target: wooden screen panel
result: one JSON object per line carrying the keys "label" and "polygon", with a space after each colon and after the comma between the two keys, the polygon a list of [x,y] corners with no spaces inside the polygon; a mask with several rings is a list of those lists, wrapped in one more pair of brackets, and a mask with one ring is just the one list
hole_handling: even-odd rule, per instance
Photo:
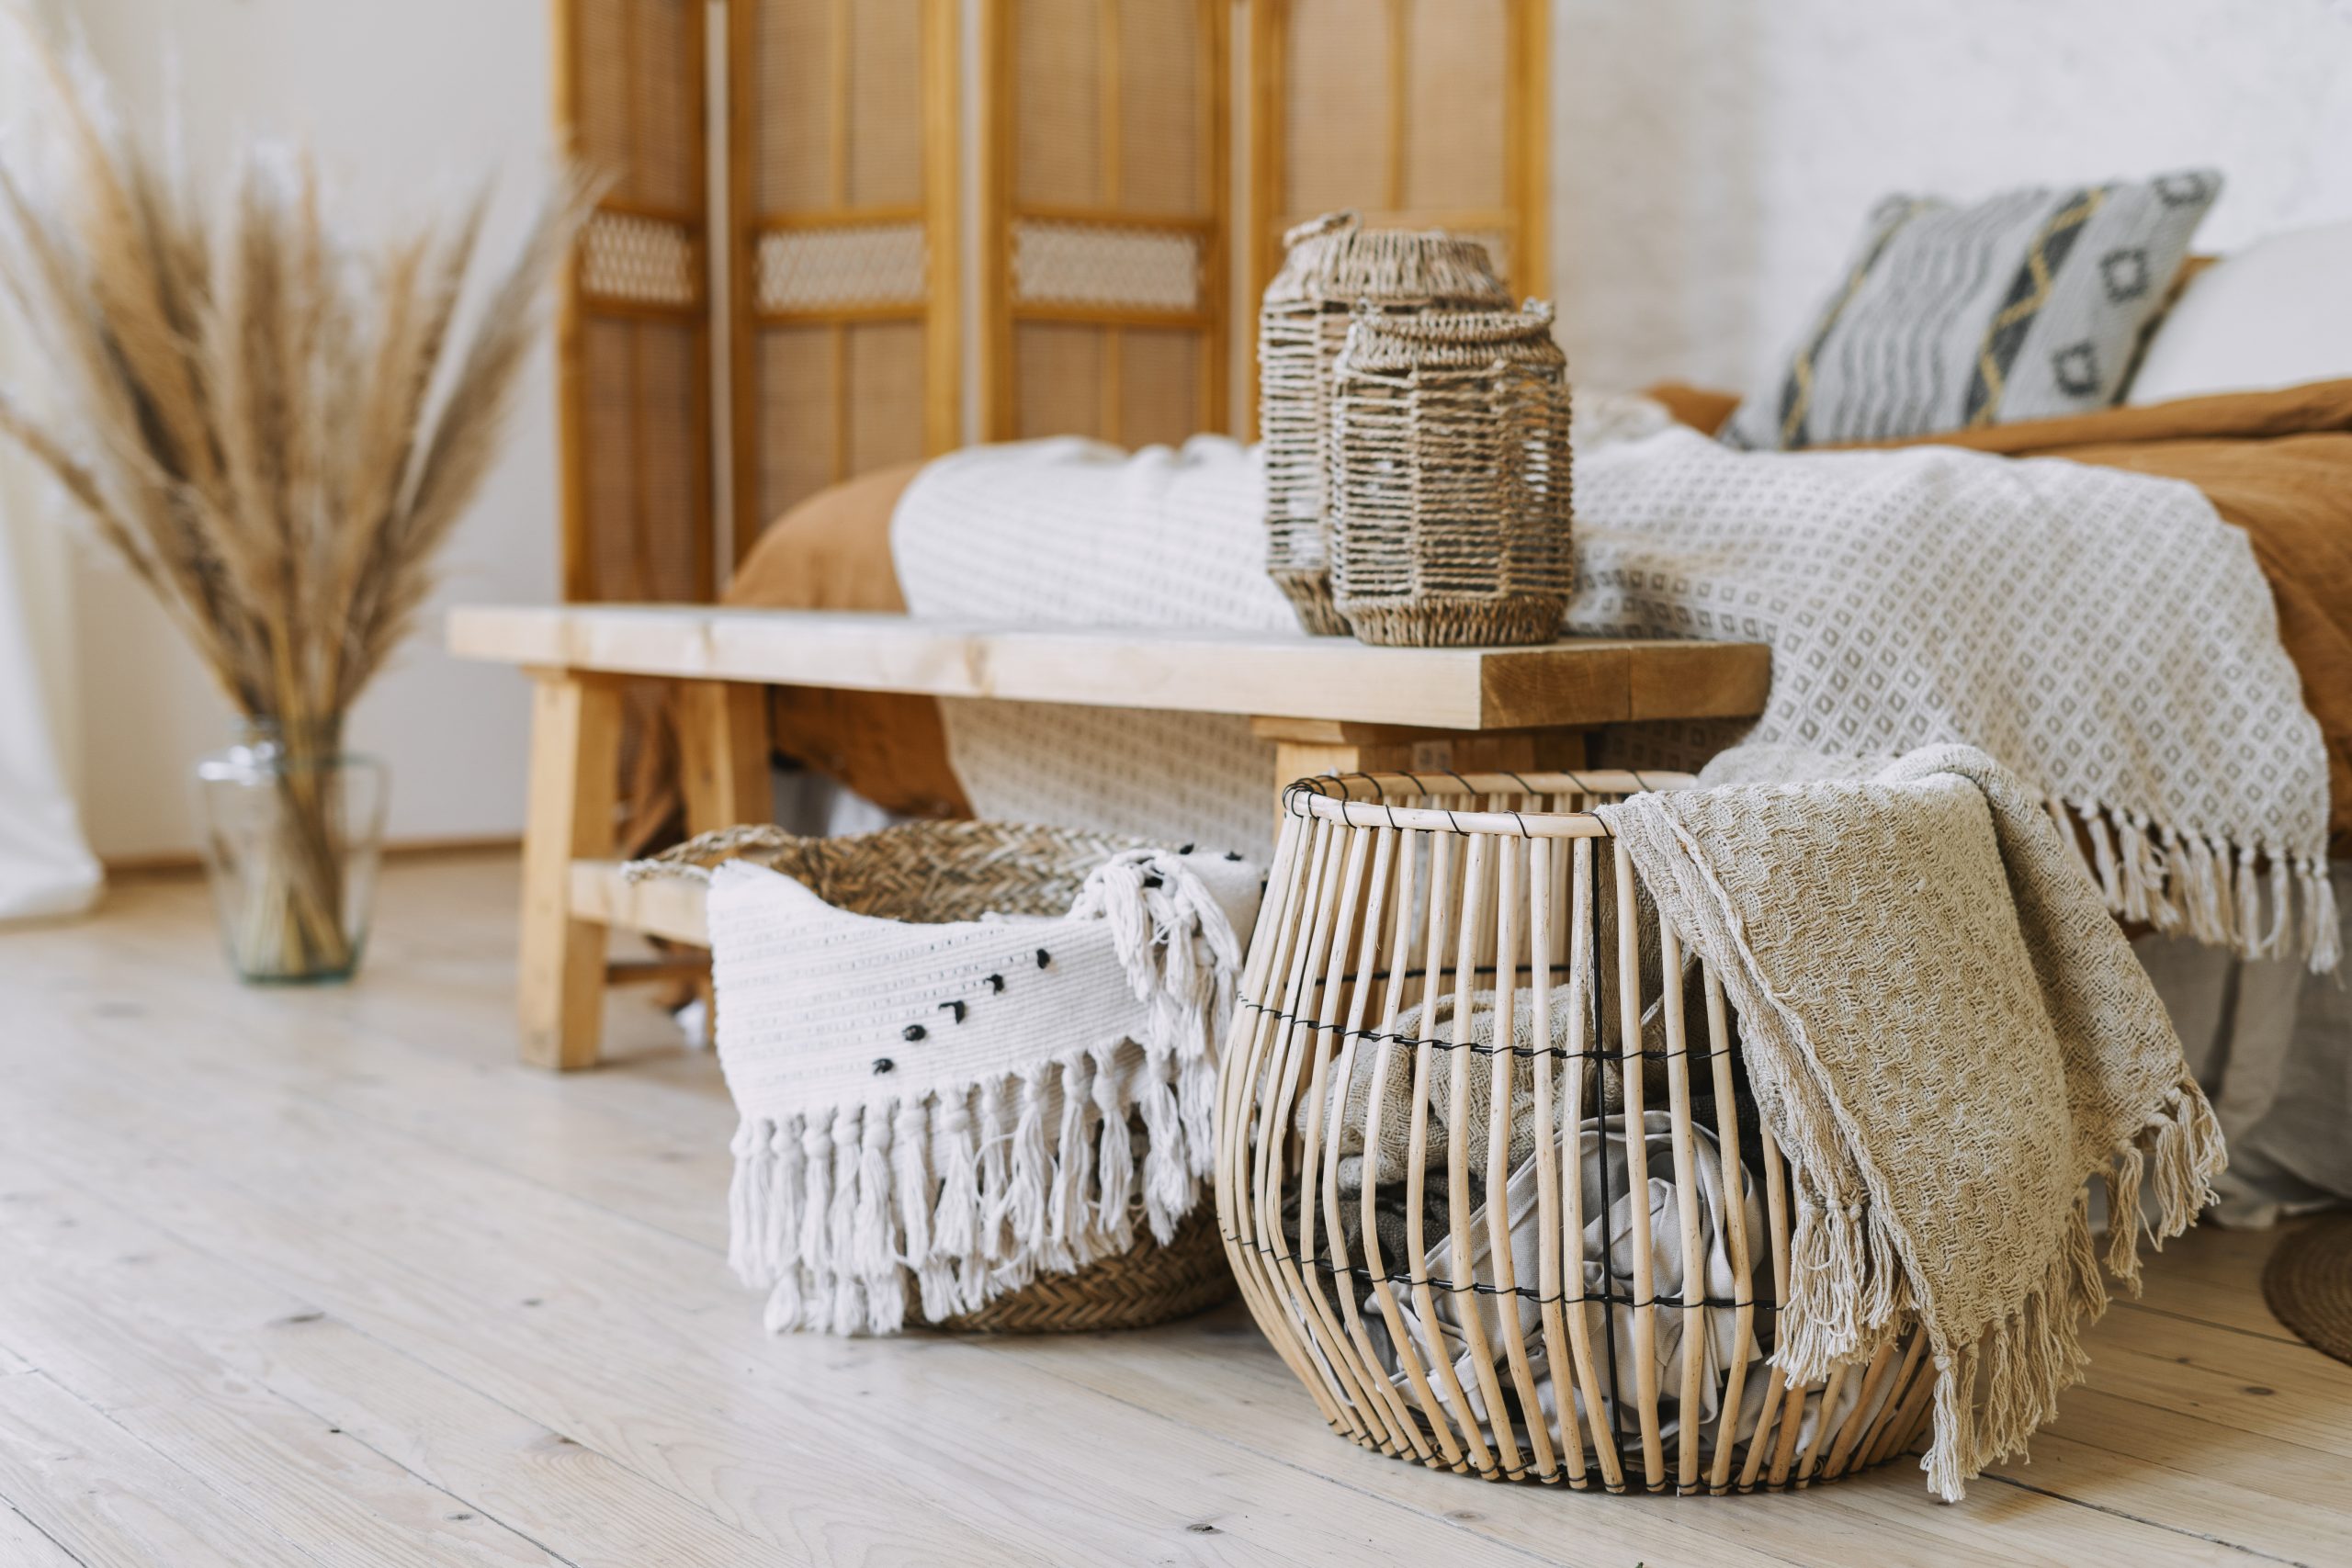
{"label": "wooden screen panel", "polygon": [[1250,65],[1250,125],[1249,239],[1254,299],[1279,268],[1284,231],[1325,211],[1352,207],[1372,225],[1441,226],[1486,243],[1505,278],[1521,296],[1548,294],[1548,185],[1549,0],[1253,0]]}
{"label": "wooden screen panel", "polygon": [[714,592],[707,259],[707,225],[702,0],[560,0],[556,9],[556,115],[562,141],[612,184],[582,231],[561,282],[559,334],[563,499],[562,587],[571,600],[705,599]]}
{"label": "wooden screen panel", "polygon": [[660,320],[589,315],[581,323],[579,360],[584,394],[581,409],[587,481],[582,497],[587,579],[603,591],[578,597],[690,601],[708,598],[707,433],[696,418],[706,400],[698,389],[705,364],[698,334],[691,326]]}
{"label": "wooden screen panel", "polygon": [[868,468],[947,449],[960,437],[960,365],[956,283],[956,0],[735,0],[730,8],[729,139],[735,212],[733,345],[736,548],[739,558],[770,521],[818,490]]}
{"label": "wooden screen panel", "polygon": [[991,439],[1077,433],[1134,446],[1224,428],[1228,311],[1225,274],[1229,220],[1226,193],[1227,40],[1225,0],[988,0],[982,10],[983,156],[981,194],[982,431]]}

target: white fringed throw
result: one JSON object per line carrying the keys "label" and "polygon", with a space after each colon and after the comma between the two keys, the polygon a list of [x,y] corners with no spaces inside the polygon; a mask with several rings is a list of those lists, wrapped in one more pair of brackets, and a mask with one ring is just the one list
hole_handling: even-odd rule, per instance
{"label": "white fringed throw", "polygon": [[1928,1334],[1937,1371],[1934,1440],[1924,1462],[1931,1491],[1952,1501],[1985,1465],[2021,1450],[2085,1364],[2078,1331],[2108,1304],[2086,1213],[2086,1179],[2106,1177],[2110,1221],[2107,1269],[2136,1289],[2143,1184],[2154,1196],[2155,1243],[2192,1224],[2225,1159],[2221,1134],[2155,992],[2033,791],[1979,750],[1945,745],[1840,778],[1641,795],[1598,811],[1629,850],[1663,917],[1719,976],[1738,1015],[1742,1053],[1765,1122],[1791,1163],[1795,1201],[1791,1290],[1774,1355],[1792,1383],[1868,1356],[1908,1304]]}
{"label": "white fringed throw", "polygon": [[793,879],[758,865],[729,861],[709,873],[708,906],[722,1066],[741,1119],[733,1147],[729,1264],[747,1285],[768,1290],[767,1326],[889,1334],[904,1326],[911,1298],[932,1322],[970,1312],[1047,1272],[1071,1272],[1134,1244],[1134,1206],[1163,1244],[1198,1200],[1212,1162],[1215,1058],[1263,874],[1254,863],[1138,849],[1114,855],[1089,875],[1067,916],[918,924],[843,912]]}

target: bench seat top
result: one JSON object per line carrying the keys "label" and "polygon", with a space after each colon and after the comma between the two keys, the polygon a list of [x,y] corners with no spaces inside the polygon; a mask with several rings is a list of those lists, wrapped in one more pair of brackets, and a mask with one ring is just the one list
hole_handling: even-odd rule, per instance
{"label": "bench seat top", "polygon": [[457,656],[564,671],[750,682],[1468,730],[1587,726],[1645,719],[1746,716],[1761,711],[1769,681],[1770,651],[1763,644],[1576,638],[1539,646],[1493,649],[1377,648],[1351,639],[1187,628],[1020,626],[914,618],[900,615],[657,604],[460,607],[449,613],[447,644]]}

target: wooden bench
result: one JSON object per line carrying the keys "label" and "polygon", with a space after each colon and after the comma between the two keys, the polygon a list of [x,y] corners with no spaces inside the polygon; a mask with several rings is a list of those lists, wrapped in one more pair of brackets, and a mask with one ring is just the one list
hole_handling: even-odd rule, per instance
{"label": "wooden bench", "polygon": [[519,1006],[524,1059],[553,1068],[585,1067],[597,1059],[609,928],[700,941],[700,907],[690,895],[623,885],[612,858],[623,678],[657,677],[682,682],[681,740],[688,826],[697,831],[768,816],[770,748],[764,688],[787,685],[1242,715],[1276,748],[1268,800],[1290,779],[1333,771],[1571,768],[1583,765],[1586,731],[1632,720],[1743,716],[1762,709],[1770,657],[1762,645],[1592,639],[1499,649],[1381,649],[1341,638],[1300,639],[1230,632],[985,626],[880,615],[656,605],[461,608],[450,615],[447,644],[458,656],[524,666],[536,682],[524,865]]}

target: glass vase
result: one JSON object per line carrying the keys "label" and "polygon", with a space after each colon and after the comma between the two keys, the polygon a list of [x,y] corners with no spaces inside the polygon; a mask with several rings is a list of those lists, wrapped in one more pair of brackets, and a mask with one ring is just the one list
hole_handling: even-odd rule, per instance
{"label": "glass vase", "polygon": [[356,971],[368,932],[388,792],[388,772],[379,761],[343,750],[339,727],[295,731],[256,720],[233,746],[202,759],[196,771],[207,867],[227,954],[239,976],[252,983],[345,980]]}

